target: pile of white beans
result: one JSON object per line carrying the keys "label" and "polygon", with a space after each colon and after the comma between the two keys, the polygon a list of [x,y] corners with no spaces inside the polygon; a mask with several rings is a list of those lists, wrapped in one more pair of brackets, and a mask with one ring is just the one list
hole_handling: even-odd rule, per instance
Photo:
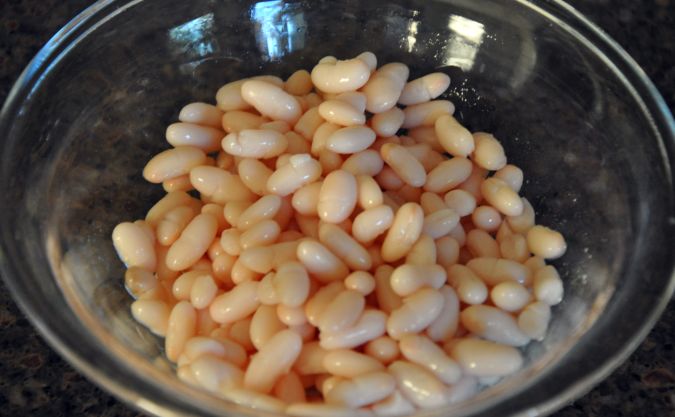
{"label": "pile of white beans", "polygon": [[461,401],[475,394],[481,385],[491,384],[523,367],[520,347],[545,336],[553,306],[563,299],[563,285],[555,268],[544,261],[562,256],[567,246],[560,233],[535,223],[535,213],[528,200],[518,194],[524,179],[521,169],[508,163],[500,142],[491,133],[471,133],[453,117],[454,105],[448,100],[436,100],[450,85],[449,76],[436,72],[408,82],[409,68],[398,62],[377,67],[376,57],[367,51],[353,59],[322,58],[312,71],[298,70],[285,81],[275,76],[259,76],[228,83],[216,93],[217,106],[196,102],[182,108],[178,122],[167,127],[166,138],[173,147],[151,158],[142,173],[149,182],[162,184],[167,194],[151,208],[144,220],[121,223],[113,230],[113,244],[127,268],[124,283],[136,300],[132,305],[132,317],[165,340],[165,352],[182,380],[242,405],[297,416],[404,415]]}

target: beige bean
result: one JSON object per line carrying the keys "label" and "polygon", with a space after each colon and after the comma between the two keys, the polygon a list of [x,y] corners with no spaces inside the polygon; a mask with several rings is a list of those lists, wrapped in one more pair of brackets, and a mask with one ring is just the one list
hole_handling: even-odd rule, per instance
{"label": "beige bean", "polygon": [[522,310],[518,316],[518,325],[521,331],[529,337],[538,341],[542,341],[546,334],[551,317],[550,305],[540,301],[536,301],[528,305]]}
{"label": "beige bean", "polygon": [[131,305],[131,312],[134,319],[146,327],[153,333],[159,336],[165,336],[167,332],[171,310],[165,301],[145,299],[135,300]]}
{"label": "beige bean", "polygon": [[409,334],[402,337],[399,344],[402,355],[409,361],[425,368],[433,374],[444,383],[449,385],[457,382],[461,376],[461,370],[455,361],[447,356],[443,350],[430,339],[425,336]]}
{"label": "beige bean", "polygon": [[323,183],[319,181],[304,186],[295,191],[292,198],[292,206],[297,212],[304,216],[317,216],[317,208],[320,188]]}
{"label": "beige bean", "polygon": [[325,148],[339,154],[352,154],[364,151],[375,141],[376,136],[375,132],[366,126],[356,126],[348,125],[335,131],[326,139]]}
{"label": "beige bean", "polygon": [[479,166],[488,170],[495,171],[502,169],[506,164],[507,162],[503,147],[497,139],[492,134],[481,132],[475,132],[473,136],[475,144],[475,148],[473,153],[472,160]]}
{"label": "beige bean", "polygon": [[238,173],[242,183],[255,194],[262,195],[266,193],[267,191],[266,185],[269,178],[273,172],[263,163],[258,160],[250,158],[245,158],[237,165]]}
{"label": "beige bean", "polygon": [[153,157],[146,165],[143,170],[143,176],[148,182],[159,184],[166,180],[184,175],[189,173],[191,169],[202,164],[206,161],[206,155],[203,150],[192,146],[180,146],[162,152]]}
{"label": "beige bean", "polygon": [[299,262],[288,262],[281,265],[277,268],[277,272],[272,281],[275,291],[279,298],[280,303],[289,307],[298,307],[304,304],[309,294],[310,286],[310,278],[305,268]]}
{"label": "beige bean", "polygon": [[223,112],[215,106],[206,103],[196,102],[195,103],[191,103],[183,107],[179,113],[178,119],[182,122],[190,123],[218,128],[221,128],[221,119]]}
{"label": "beige bean", "polygon": [[263,123],[259,126],[259,129],[266,130],[272,130],[284,134],[290,132],[291,126],[286,122],[282,120],[276,120],[272,121]]}
{"label": "beige bean", "polygon": [[457,188],[468,192],[473,195],[478,204],[482,201],[483,197],[481,193],[481,186],[487,175],[488,171],[474,164],[471,174],[467,179],[467,180],[460,184]]}
{"label": "beige bean", "polygon": [[487,298],[488,294],[488,290],[484,282],[470,269],[463,265],[453,265],[447,269],[448,282],[455,290],[459,299],[463,302],[469,304],[482,304]]}
{"label": "beige bean", "polygon": [[396,416],[411,415],[416,411],[416,407],[410,402],[396,389],[390,396],[372,406],[373,413],[377,416]]}
{"label": "beige bean", "polygon": [[312,340],[314,336],[314,327],[308,324],[303,307],[290,307],[283,304],[278,304],[276,307],[276,312],[278,317],[281,322],[288,326],[302,337],[304,342],[305,336],[308,336],[308,340]]}
{"label": "beige bean", "polygon": [[526,234],[535,224],[535,214],[534,209],[530,203],[525,197],[521,198],[523,209],[522,213],[517,216],[507,216],[506,219],[509,227],[516,233]]}
{"label": "beige bean", "polygon": [[347,103],[357,110],[362,113],[366,111],[366,98],[365,93],[353,91],[337,94],[334,98],[335,100],[339,100]]}
{"label": "beige bean", "polygon": [[494,207],[483,205],[476,208],[476,209],[472,214],[472,221],[475,226],[485,231],[489,232],[493,232],[497,231],[501,224],[502,219],[500,214]]}
{"label": "beige bean", "polygon": [[500,225],[495,235],[495,239],[501,244],[504,240],[507,237],[514,234],[514,233],[507,221],[503,221]]}
{"label": "beige bean", "polygon": [[[230,226],[224,216],[224,208],[222,205],[214,203],[209,203],[204,205],[201,209],[201,213],[207,213],[212,215],[217,218],[219,232],[224,230]],[[218,239],[213,241],[211,246],[217,245],[219,252],[222,252],[222,248],[219,245]],[[209,252],[209,256],[212,260],[216,255],[212,256],[211,248],[210,246]]]}
{"label": "beige bean", "polygon": [[554,230],[544,226],[539,225],[535,225],[527,231],[526,237],[529,250],[535,255],[547,259],[555,259],[560,257],[566,252],[567,246],[564,238],[562,234]]}
{"label": "beige bean", "polygon": [[418,104],[432,100],[441,95],[450,86],[450,77],[443,73],[435,72],[424,76],[411,81],[406,84],[399,99],[399,103],[407,106],[410,105]]}
{"label": "beige bean", "polygon": [[183,231],[180,236],[171,246],[166,256],[166,264],[171,270],[178,271],[186,269],[199,260],[206,252],[216,235],[218,226],[217,220],[214,216],[207,213],[203,213],[196,216],[187,226]]}
{"label": "beige bean", "polygon": [[443,153],[447,151],[442,147],[436,134],[434,126],[419,126],[414,128],[408,129],[408,136],[412,137],[418,144],[425,144],[429,146],[434,151]]}
{"label": "beige bean", "polygon": [[312,91],[313,87],[311,76],[309,72],[303,69],[295,71],[286,81],[284,88],[290,94],[302,96],[308,94]]}
{"label": "beige bean", "polygon": [[446,386],[429,371],[419,365],[404,361],[397,361],[388,366],[389,372],[393,375],[397,382],[399,389],[406,398],[418,407],[426,409],[441,407],[447,403],[445,396]]}
{"label": "beige bean", "polygon": [[379,153],[372,149],[369,149],[359,152],[353,154],[343,162],[341,169],[351,173],[355,176],[367,176],[372,177],[378,174],[382,170],[384,163]]}
{"label": "beige bean", "polygon": [[378,136],[385,137],[394,136],[402,126],[405,116],[403,110],[393,106],[391,109],[374,115],[370,122],[371,127]]}
{"label": "beige bean", "polygon": [[524,177],[522,170],[516,166],[511,164],[507,164],[496,172],[494,176],[502,180],[508,184],[516,193],[519,192],[522,186]]}
{"label": "beige bean", "polygon": [[500,252],[504,258],[520,262],[523,262],[527,260],[529,256],[529,251],[526,239],[522,234],[511,234],[502,239],[500,243]]}
{"label": "beige bean", "polygon": [[339,227],[330,223],[324,223],[319,226],[319,240],[324,245],[333,253],[343,260],[350,269],[354,270],[368,270],[372,267],[372,262],[368,251],[350,235]]}
{"label": "beige bean", "polygon": [[325,101],[318,106],[319,115],[325,120],[332,123],[343,126],[348,126],[361,125],[365,124],[365,115],[362,111],[360,112],[355,108],[345,101],[333,99]]}
{"label": "beige bean", "polygon": [[168,193],[176,191],[189,191],[193,189],[193,187],[190,181],[189,175],[185,174],[187,175],[182,175],[178,177],[168,179],[163,181],[162,184],[163,189]]}
{"label": "beige bean", "polygon": [[466,247],[475,257],[489,257],[496,258],[500,257],[500,253],[499,246],[495,239],[491,235],[485,231],[480,229],[473,229],[468,232],[466,238]]}
{"label": "beige bean", "polygon": [[382,244],[382,258],[387,262],[394,262],[404,257],[410,250],[421,234],[424,220],[424,214],[422,209],[417,203],[406,203],[397,211],[392,224]]}
{"label": "beige bean", "polygon": [[203,126],[198,124],[180,122],[171,124],[167,129],[165,135],[168,142],[174,147],[185,146],[191,146],[202,150],[207,153],[220,150],[220,141],[224,134],[222,130],[207,126]]}
{"label": "beige bean", "polygon": [[169,246],[174,243],[184,229],[197,214],[192,207],[186,206],[179,206],[168,211],[162,219],[157,223],[156,234],[157,241],[162,245]]}
{"label": "beige bean", "polygon": [[514,312],[519,311],[522,309],[531,301],[532,297],[527,289],[519,283],[511,281],[505,281],[493,287],[490,293],[490,297],[495,306],[496,306],[507,312]]}
{"label": "beige bean", "polygon": [[278,318],[275,307],[266,305],[261,305],[255,312],[253,315],[250,326],[250,337],[251,341],[257,350],[261,350],[272,337],[280,331],[287,327]]}
{"label": "beige bean", "polygon": [[261,304],[266,305],[275,305],[279,303],[279,297],[274,286],[273,281],[276,274],[275,272],[268,272],[260,281],[259,285],[257,289],[257,295],[259,300]]}
{"label": "beige bean", "polygon": [[292,193],[301,187],[317,180],[321,174],[321,164],[308,154],[298,154],[290,157],[288,164],[280,168],[271,175],[267,182],[267,189],[270,193],[282,196],[286,196]]}
{"label": "beige bean", "polygon": [[196,336],[189,339],[185,344],[182,356],[190,363],[202,356],[206,355],[223,359],[237,366],[241,366],[245,363],[247,358],[245,350],[237,344],[229,340],[218,340],[214,338],[201,336]]}
{"label": "beige bean", "polygon": [[256,80],[250,80],[243,83],[241,87],[241,94],[243,99],[250,104],[263,115],[269,117],[273,120],[282,120],[287,122],[293,124],[298,120],[301,115],[301,110],[300,103],[291,95],[285,92],[279,87],[264,81]]}
{"label": "beige bean", "polygon": [[256,311],[260,304],[257,294],[257,288],[260,283],[253,281],[246,281],[236,285],[233,289],[218,296],[214,299],[209,308],[210,313],[213,320],[219,323],[232,323],[244,319]]}
{"label": "beige bean", "polygon": [[436,247],[437,260],[438,264],[442,265],[446,269],[458,262],[459,252],[459,243],[453,238],[449,236],[445,236],[435,241]]}
{"label": "beige bean", "polygon": [[350,290],[344,290],[335,296],[335,298],[328,303],[318,318],[318,327],[322,333],[332,333],[341,331],[354,325],[362,314],[365,306],[365,298],[361,293]]}
{"label": "beige bean", "polygon": [[314,239],[318,239],[318,235],[319,227],[320,220],[316,217],[312,216],[304,216],[298,213],[296,213],[294,217],[296,223],[299,229],[304,236],[313,238]]}
{"label": "beige bean", "polygon": [[476,199],[472,194],[464,190],[456,189],[448,192],[444,197],[444,201],[446,206],[454,210],[461,218],[471,214],[476,209]]}
{"label": "beige bean", "polygon": [[435,121],[435,132],[439,142],[443,149],[451,155],[457,157],[468,157],[475,149],[474,139],[471,133],[463,126],[451,115],[442,115]]}
{"label": "beige bean", "polygon": [[320,63],[314,67],[311,73],[311,79],[315,86],[320,90],[327,93],[342,93],[351,91],[355,91],[365,85],[370,77],[370,67],[363,61],[357,58],[341,61]]}
{"label": "beige bean", "polygon": [[[233,323],[229,323],[228,338],[234,342],[242,346],[245,350],[249,352],[255,349],[250,338],[250,327],[252,319],[251,316]],[[214,338],[215,336],[212,334]]]}
{"label": "beige bean", "polygon": [[244,184],[238,176],[216,167],[206,166],[199,166],[194,168],[190,172],[190,180],[193,185],[202,195],[210,198],[214,203],[223,204],[232,201],[252,200],[255,196]]}
{"label": "beige bean", "polygon": [[512,347],[485,340],[475,339],[459,339],[452,347],[449,353],[460,365],[466,374],[480,377],[499,376],[505,376],[513,373],[519,369],[523,363],[523,359],[518,350]]}
{"label": "beige bean", "polygon": [[428,327],[439,315],[443,309],[444,297],[438,290],[431,288],[423,288],[403,300],[402,306],[392,311],[387,321],[386,327],[388,335],[397,340],[401,338],[404,334],[413,333],[417,333]]}
{"label": "beige bean", "polygon": [[425,265],[436,264],[436,245],[433,238],[427,234],[422,234],[418,240],[413,246],[408,254],[407,254],[405,262],[408,264],[417,265]]}
{"label": "beige bean", "polygon": [[194,336],[196,328],[196,312],[193,306],[188,301],[181,301],[174,306],[168,320],[168,327],[166,332],[165,345],[165,350],[167,358],[173,362],[175,362],[183,351],[185,344],[190,338]]}
{"label": "beige bean", "polygon": [[391,276],[394,270],[394,268],[389,265],[385,264],[376,269],[374,277],[376,282],[376,287],[375,292],[378,305],[380,309],[387,313],[389,313],[401,307],[403,302],[401,298],[391,287]]}
{"label": "beige bean", "polygon": [[409,106],[404,109],[405,119],[402,128],[408,129],[423,126],[433,126],[438,118],[443,115],[448,114],[452,115],[454,113],[455,107],[452,102],[445,100],[436,100]]}
{"label": "beige bean", "polygon": [[334,152],[327,149],[325,149],[320,152],[319,157],[319,161],[322,167],[322,174],[325,176],[334,171],[339,169],[344,161],[340,154]]}
{"label": "beige bean", "polygon": [[[370,242],[390,228],[394,220],[394,214],[392,209],[384,204],[376,207],[367,209],[356,216],[353,223],[352,232],[355,239],[363,243]],[[405,229],[400,231],[405,234]],[[414,236],[410,236],[411,241]]]}
{"label": "beige bean", "polygon": [[382,189],[390,191],[398,191],[406,184],[396,173],[392,168],[387,165],[385,165],[375,179]]}
{"label": "beige bean", "polygon": [[191,287],[190,294],[190,300],[193,306],[197,309],[202,309],[208,307],[217,294],[218,288],[212,276],[208,274],[204,274],[197,277]]}
{"label": "beige bean", "polygon": [[292,403],[305,402],[306,400],[305,391],[300,378],[296,373],[291,371],[279,379],[274,388],[273,391],[274,396],[286,403]]}
{"label": "beige bean", "polygon": [[239,368],[217,357],[210,355],[205,355],[198,358],[189,365],[195,378],[201,387],[212,392],[216,392],[224,388],[241,386],[244,374]]}
{"label": "beige bean", "polygon": [[320,342],[315,341],[303,345],[301,352],[293,367],[301,375],[306,375],[325,374],[327,371],[323,364],[323,358],[327,355],[328,351],[322,348],[319,343]]}
{"label": "beige bean", "polygon": [[383,66],[373,74],[367,84],[361,89],[367,98],[366,109],[370,112],[375,114],[384,112],[393,108],[398,100],[407,80],[409,73],[408,67],[400,63],[390,63]]}
{"label": "beige bean", "polygon": [[445,204],[442,198],[437,194],[430,192],[423,192],[420,197],[420,204],[426,216],[440,210],[446,209],[448,208]]}
{"label": "beige bean", "polygon": [[[221,122],[223,130],[228,133],[236,133],[248,129],[257,129],[268,119],[248,111],[233,110],[235,111],[229,111],[224,114]],[[222,134],[221,133],[219,141],[226,135]]]}
{"label": "beige bean", "polygon": [[357,185],[355,177],[347,171],[339,170],[330,173],[323,181],[319,195],[319,201],[317,207],[319,216],[323,221],[331,223],[337,223],[341,222],[350,216],[355,207],[357,198]]}
{"label": "beige bean", "polygon": [[466,308],[461,312],[460,317],[461,322],[464,327],[471,332],[485,339],[491,340],[498,343],[514,346],[523,346],[528,343],[530,339],[520,330],[516,321],[511,315],[497,308],[485,305],[473,305]]}
{"label": "beige bean", "polygon": [[295,125],[293,129],[305,138],[305,139],[310,140],[313,138],[318,129],[325,121],[320,115],[318,107],[313,107],[303,114]]}
{"label": "beige bean", "polygon": [[505,182],[495,177],[492,177],[485,180],[481,186],[481,193],[487,202],[506,216],[518,216],[522,214],[524,209],[523,202],[517,193]]}
{"label": "beige bean", "polygon": [[357,376],[350,380],[339,381],[332,389],[325,394],[325,399],[328,404],[338,404],[348,406],[351,408],[357,408],[369,405],[386,398],[393,393],[396,387],[396,381],[392,376],[385,372],[373,372]]}
{"label": "beige bean", "polygon": [[319,281],[325,283],[343,279],[349,274],[349,270],[343,261],[341,260],[327,248],[317,241],[310,239],[304,239],[297,247],[297,257],[309,272]]}
{"label": "beige bean", "polygon": [[242,251],[253,247],[269,245],[275,242],[280,234],[281,231],[279,225],[273,220],[265,220],[255,224],[255,225],[241,234],[240,239],[240,244]]}
{"label": "beige bean", "polygon": [[517,262],[505,259],[492,258],[488,257],[479,257],[469,261],[466,265],[489,286],[494,286],[505,281],[514,281],[526,286],[529,285],[532,279],[532,274],[528,268]]}
{"label": "beige bean", "polygon": [[382,336],[367,343],[364,349],[364,352],[371,357],[376,359],[384,365],[388,365],[400,356],[400,352],[398,342],[387,336]]}
{"label": "beige bean", "polygon": [[383,371],[385,368],[380,362],[368,355],[345,349],[340,349],[327,352],[323,358],[323,368],[330,374],[346,378],[352,378],[373,372]]}
{"label": "beige bean", "polygon": [[318,94],[314,92],[303,96],[304,100],[307,104],[308,108],[312,108],[317,107],[322,101],[323,103],[323,98]]}
{"label": "beige bean", "polygon": [[239,259],[246,267],[258,273],[265,274],[287,262],[292,261],[297,259],[296,253],[299,244],[298,240],[289,242],[278,243],[269,246],[249,248],[241,253]]}
{"label": "beige bean", "polygon": [[428,144],[424,143],[415,143],[410,145],[404,145],[407,151],[411,153],[424,167],[425,171],[429,172],[435,168],[439,164],[446,160],[446,157],[439,153],[433,150]]}
{"label": "beige bean", "polygon": [[533,292],[536,299],[545,303],[551,306],[559,304],[562,300],[564,292],[563,283],[555,267],[550,265],[538,269],[534,275]]}
{"label": "beige bean", "polygon": [[243,262],[241,260],[237,259],[232,266],[230,277],[231,281],[236,285],[247,281],[256,281],[262,278],[262,273],[257,272],[250,268]]}
{"label": "beige bean", "polygon": [[288,141],[285,135],[274,130],[256,129],[245,129],[238,132],[230,133],[222,139],[221,145],[223,150],[229,154],[236,156],[248,158],[270,158],[281,155],[288,148]]}
{"label": "beige bean", "polygon": [[148,235],[143,227],[137,223],[125,222],[117,225],[114,229],[112,235],[113,244],[119,257],[127,267],[139,267],[152,272],[156,271],[157,257],[153,243],[153,241]]}
{"label": "beige bean", "polygon": [[375,70],[377,66],[377,60],[376,55],[369,51],[367,51],[358,55],[356,58],[362,60],[369,68],[371,72]]}
{"label": "beige bean", "polygon": [[244,387],[262,393],[267,393],[271,391],[279,377],[288,372],[300,353],[302,346],[302,340],[298,334],[290,330],[282,330],[276,334],[253,356],[244,376]]}
{"label": "beige bean", "polygon": [[328,333],[320,333],[319,338],[321,347],[328,350],[341,349],[351,349],[375,339],[385,334],[386,316],[382,311],[367,309],[353,326],[340,331]]}
{"label": "beige bean", "polygon": [[356,177],[358,190],[358,205],[365,210],[376,207],[381,205],[383,201],[382,192],[377,183],[373,178],[369,176],[363,175]]}
{"label": "beige bean", "polygon": [[455,157],[441,163],[428,174],[424,188],[427,191],[438,193],[444,193],[456,187],[466,180],[470,176],[472,169],[472,163],[468,159],[460,157]]}
{"label": "beige bean", "polygon": [[419,289],[427,287],[438,289],[442,287],[446,280],[446,272],[440,265],[434,264],[421,265],[403,264],[394,270],[390,278],[390,283],[391,287],[395,293],[402,297],[408,296],[418,291]]}
{"label": "beige bean", "polygon": [[217,91],[216,98],[218,108],[224,111],[241,110],[249,109],[251,107],[243,98],[241,94],[241,87],[246,80],[246,78],[228,83],[223,86]]}
{"label": "beige bean", "polygon": [[315,132],[312,138],[311,143],[311,155],[317,156],[326,149],[326,145],[327,141],[330,136],[341,128],[339,125],[328,122],[325,122],[318,127]]}
{"label": "beige bean", "polygon": [[459,300],[455,291],[452,287],[446,285],[439,289],[444,298],[444,302],[443,309],[436,320],[433,321],[429,326],[426,331],[427,336],[433,341],[438,342],[449,340],[453,336],[454,336],[458,328],[459,321],[460,305]]}
{"label": "beige bean", "polygon": [[227,400],[238,405],[265,412],[276,413],[282,413],[286,407],[286,403],[274,397],[245,389],[230,387],[225,387],[220,390],[219,394]]}
{"label": "beige bean", "polygon": [[272,219],[276,216],[280,209],[282,204],[282,199],[276,195],[266,195],[257,200],[256,202],[246,208],[237,218],[236,225],[242,232],[250,229],[254,226],[263,221]]}
{"label": "beige bean", "polygon": [[228,229],[223,231],[221,235],[220,242],[221,246],[226,253],[232,256],[236,256],[240,254],[241,250],[240,241],[241,232],[236,229]]}
{"label": "beige bean", "polygon": [[373,292],[375,288],[375,282],[374,278],[370,273],[363,271],[356,271],[348,275],[345,279],[344,284],[347,289],[355,291],[360,293],[365,296]]}
{"label": "beige bean", "polygon": [[228,223],[236,226],[238,223],[241,216],[251,205],[251,201],[244,201],[238,200],[236,201],[230,201],[224,205],[223,215]]}
{"label": "beige bean", "polygon": [[403,181],[412,186],[416,187],[420,187],[425,184],[427,178],[425,170],[422,164],[404,147],[400,145],[390,143],[382,146],[380,151],[382,158],[394,171]]}
{"label": "beige bean", "polygon": [[446,208],[427,215],[424,220],[423,227],[423,233],[435,239],[441,238],[449,233],[459,224],[459,215],[452,209]]}

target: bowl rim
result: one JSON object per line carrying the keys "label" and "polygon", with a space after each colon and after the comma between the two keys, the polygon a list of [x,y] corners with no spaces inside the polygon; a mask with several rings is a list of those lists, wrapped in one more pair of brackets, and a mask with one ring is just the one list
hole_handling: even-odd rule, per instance
{"label": "bowl rim", "polygon": [[[660,133],[662,138],[661,146],[669,181],[672,187],[673,173],[667,161],[674,161],[675,150],[675,121],[665,101],[646,74],[626,51],[603,31],[573,7],[561,0],[515,0],[519,5],[531,9],[569,31],[574,31],[596,50],[597,55],[605,59],[608,66],[621,67],[624,85],[632,89],[631,94],[642,102],[645,114],[653,117],[652,123],[654,130]],[[45,340],[71,364],[95,383],[133,407],[157,416],[176,416],[195,412],[190,403],[183,402],[189,397],[179,394],[168,401],[156,402],[160,388],[148,393],[149,397],[141,396],[131,387],[99,370],[94,358],[82,356],[62,335],[50,328],[44,318],[36,315],[32,299],[11,278],[21,276],[3,247],[7,242],[0,242],[0,270],[3,279],[16,303]],[[14,113],[22,101],[33,93],[36,80],[52,66],[59,62],[61,56],[99,26],[110,19],[145,0],[99,0],[73,18],[50,39],[30,62],[12,87],[0,112],[0,133],[10,131]],[[522,405],[543,414],[552,412],[564,404],[584,394],[612,372],[636,349],[652,328],[667,305],[675,289],[675,270],[671,270],[666,290],[645,319],[645,324],[626,341],[618,353],[608,358],[600,367],[580,381],[551,397]],[[238,412],[244,415],[274,415],[241,408]],[[208,400],[211,396],[191,388],[188,394]],[[480,412],[493,404],[487,403],[467,410],[471,413]],[[148,381],[139,378],[129,369],[127,373],[138,382],[147,385]],[[531,415],[524,408],[512,411],[512,415]],[[128,365],[111,356],[111,361],[128,369]]]}

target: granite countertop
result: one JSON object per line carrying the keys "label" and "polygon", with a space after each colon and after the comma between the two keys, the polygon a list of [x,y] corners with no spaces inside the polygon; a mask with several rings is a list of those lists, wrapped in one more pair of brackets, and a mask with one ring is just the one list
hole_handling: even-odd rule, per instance
{"label": "granite countertop", "polygon": [[[0,283],[0,416],[123,416],[143,416],[99,389],[79,374],[46,344],[15,305],[4,286]],[[555,417],[588,416],[643,416],[648,417],[675,416],[675,303],[671,302],[660,321],[633,355],[608,378],[585,396],[556,413]],[[675,0],[574,0],[570,2],[619,42],[638,62],[658,87],[672,111],[675,107]],[[4,101],[12,84],[29,61],[46,41],[65,23],[93,1],[89,0],[3,0],[0,4],[0,101]]]}

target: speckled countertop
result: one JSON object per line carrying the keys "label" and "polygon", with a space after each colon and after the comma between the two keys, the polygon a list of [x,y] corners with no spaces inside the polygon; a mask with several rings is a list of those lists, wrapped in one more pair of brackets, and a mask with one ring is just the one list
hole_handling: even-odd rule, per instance
{"label": "speckled countertop", "polygon": [[[142,416],[99,389],[83,377],[47,346],[13,302],[6,289],[0,283],[0,416],[98,416]],[[585,396],[556,413],[555,417],[586,416],[642,416],[646,417],[675,416],[675,303],[671,303],[660,321],[635,353],[607,379]],[[573,4],[617,40],[640,64],[658,87],[672,111],[675,107],[675,0],[573,0]],[[52,34],[89,4],[92,0],[1,0],[0,5],[0,102],[4,101],[12,84],[25,66]]]}

